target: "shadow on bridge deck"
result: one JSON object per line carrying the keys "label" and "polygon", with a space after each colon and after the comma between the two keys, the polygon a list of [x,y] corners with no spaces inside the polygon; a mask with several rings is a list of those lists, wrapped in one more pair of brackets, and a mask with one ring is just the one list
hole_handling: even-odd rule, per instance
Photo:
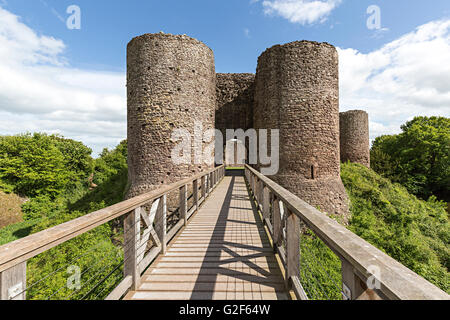
{"label": "shadow on bridge deck", "polygon": [[182,300],[186,299],[203,300],[260,300],[289,299],[280,269],[259,215],[252,207],[243,176],[237,175],[226,176],[209,197],[197,214],[193,216],[188,225],[172,242],[165,255],[158,258],[151,267],[144,273],[139,290],[128,293],[124,299],[145,300]]}

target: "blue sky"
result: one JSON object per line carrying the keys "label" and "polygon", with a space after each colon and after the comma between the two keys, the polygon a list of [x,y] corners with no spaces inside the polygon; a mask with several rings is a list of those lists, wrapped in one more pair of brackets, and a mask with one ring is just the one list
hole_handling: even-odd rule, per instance
{"label": "blue sky", "polygon": [[[264,14],[263,1],[239,0],[195,0],[191,1],[171,0],[135,0],[123,1],[113,0],[7,0],[7,9],[20,16],[27,25],[42,34],[51,35],[64,41],[68,47],[66,55],[73,66],[82,68],[86,67],[104,70],[125,70],[126,45],[132,37],[145,33],[153,33],[161,31],[174,34],[186,34],[205,42],[215,53],[217,72],[255,72],[257,58],[265,49],[274,45],[302,39],[327,42],[343,48],[355,48],[362,52],[369,52],[427,22],[445,17],[450,17],[450,3],[446,0],[425,1],[403,0],[346,0],[335,10],[326,23],[315,23],[307,26],[291,23],[282,17]],[[376,38],[373,31],[367,29],[366,22],[369,16],[366,11],[371,4],[377,4],[381,10],[382,26],[390,29],[385,35]],[[76,3],[82,10],[82,30],[68,30],[52,9],[65,19],[69,16],[66,12],[66,7]],[[245,30],[249,32],[247,37]]]}
{"label": "blue sky", "polygon": [[[450,115],[450,85],[446,85],[450,69],[441,63],[450,60],[450,4],[448,0],[419,1],[413,0],[232,0],[221,1],[209,0],[128,1],[82,0],[0,0],[0,59],[6,57],[0,79],[0,134],[11,134],[28,131],[42,131],[58,133],[83,141],[98,152],[104,147],[112,147],[126,136],[126,118],[125,73],[126,45],[134,36],[162,31],[175,34],[186,34],[204,42],[215,52],[216,72],[255,72],[257,57],[267,48],[277,44],[303,39],[328,42],[338,47],[341,59],[341,110],[359,108],[368,111],[371,116],[371,137],[386,133],[398,132],[400,124],[415,115]],[[70,30],[66,27],[67,7],[74,4],[81,8],[81,30]],[[381,11],[381,29],[369,30],[365,24],[369,16],[366,11],[370,5],[377,5]]]}

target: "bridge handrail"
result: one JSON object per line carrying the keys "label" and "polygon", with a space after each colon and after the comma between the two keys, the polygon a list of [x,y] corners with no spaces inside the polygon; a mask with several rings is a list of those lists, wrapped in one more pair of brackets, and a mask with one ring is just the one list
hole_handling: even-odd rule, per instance
{"label": "bridge handrail", "polygon": [[[169,193],[178,189],[184,192],[184,203],[186,203],[186,186],[191,183],[198,187],[198,181],[201,180],[201,192],[204,199],[210,189],[211,189],[223,178],[225,171],[224,165],[223,165],[198,174],[194,176],[135,197],[64,223],[7,244],[0,246],[0,293],[4,296],[4,290],[7,282],[2,283],[1,279],[6,273],[9,282],[19,280],[10,280],[14,278],[25,278],[25,275],[18,275],[18,273],[23,273],[26,268],[26,261],[41,253],[46,251],[63,243],[121,216],[130,216],[130,212],[139,211],[141,207],[157,199],[164,197]],[[181,221],[173,228],[177,229],[167,233],[167,239],[174,235],[183,225],[185,221]],[[200,200],[196,191],[194,191],[196,206],[191,211],[197,210]],[[187,221],[188,216],[194,212],[187,213],[186,206],[184,204],[185,217],[183,218]],[[136,216],[135,220],[141,218]]]}
{"label": "bridge handrail", "polygon": [[[294,245],[287,243],[287,248],[284,259],[289,280],[294,288],[298,288],[299,282],[297,273],[300,268],[299,255],[299,236],[294,234],[295,230],[299,230],[299,219],[305,223],[342,261],[342,271],[343,281],[350,293],[352,300],[360,297],[367,288],[365,284],[368,278],[379,280],[380,288],[374,291],[383,298],[412,300],[421,299],[434,299],[445,300],[449,299],[449,295],[386,254],[358,236],[337,222],[304,201],[253,168],[246,165],[246,177],[251,187],[261,211],[266,212],[265,223],[271,225],[267,218],[267,213],[269,209],[269,202],[274,207],[278,201],[282,202],[287,209],[287,228],[286,242],[292,241]],[[377,266],[380,272],[376,275],[370,272],[372,266]],[[269,230],[274,235],[277,226],[270,226]],[[269,197],[267,191],[273,194]],[[280,229],[280,223],[276,223]]]}

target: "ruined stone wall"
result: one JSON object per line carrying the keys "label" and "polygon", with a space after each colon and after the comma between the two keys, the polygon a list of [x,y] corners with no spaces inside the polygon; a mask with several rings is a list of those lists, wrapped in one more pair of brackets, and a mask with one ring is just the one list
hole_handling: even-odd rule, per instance
{"label": "ruined stone wall", "polygon": [[216,118],[216,128],[222,131],[225,139],[225,129],[241,129],[246,130],[253,127],[253,111],[254,85],[255,75],[247,73],[241,74],[227,74],[217,73],[216,91],[217,93]]}
{"label": "ruined stone wall", "polygon": [[282,45],[278,45],[266,50],[259,58],[256,76],[255,92],[254,125],[257,129],[280,128],[280,169],[277,175],[270,177],[275,181],[307,202],[330,214],[337,214],[348,218],[348,198],[340,177],[339,121],[338,54],[332,44],[302,41]]}
{"label": "ruined stone wall", "polygon": [[346,162],[348,161],[361,164],[369,168],[370,168],[370,153],[369,130],[369,116],[365,111],[357,110],[354,110],[340,113],[340,150],[341,162]]}
{"label": "ruined stone wall", "polygon": [[186,36],[174,35],[160,33],[158,34],[146,34],[135,38],[128,44],[127,53],[128,132],[129,197],[135,196],[159,187],[164,184],[172,183],[208,169],[207,164],[195,165],[175,165],[171,158],[171,152],[176,143],[170,139],[174,128],[186,128],[193,134],[194,121],[202,122],[204,130],[214,128],[215,118],[216,92],[216,78],[213,51],[199,41]]}

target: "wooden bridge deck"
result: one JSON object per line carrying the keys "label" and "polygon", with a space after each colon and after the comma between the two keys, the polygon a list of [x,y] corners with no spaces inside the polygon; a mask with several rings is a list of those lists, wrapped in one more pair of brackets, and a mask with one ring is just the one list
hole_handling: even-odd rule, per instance
{"label": "wooden bridge deck", "polygon": [[167,249],[167,253],[159,258],[143,275],[139,290],[129,292],[124,299],[133,300],[186,300],[190,299],[199,300],[263,300],[288,299],[282,274],[259,216],[252,207],[244,179],[241,175],[224,178],[185,228]]}

